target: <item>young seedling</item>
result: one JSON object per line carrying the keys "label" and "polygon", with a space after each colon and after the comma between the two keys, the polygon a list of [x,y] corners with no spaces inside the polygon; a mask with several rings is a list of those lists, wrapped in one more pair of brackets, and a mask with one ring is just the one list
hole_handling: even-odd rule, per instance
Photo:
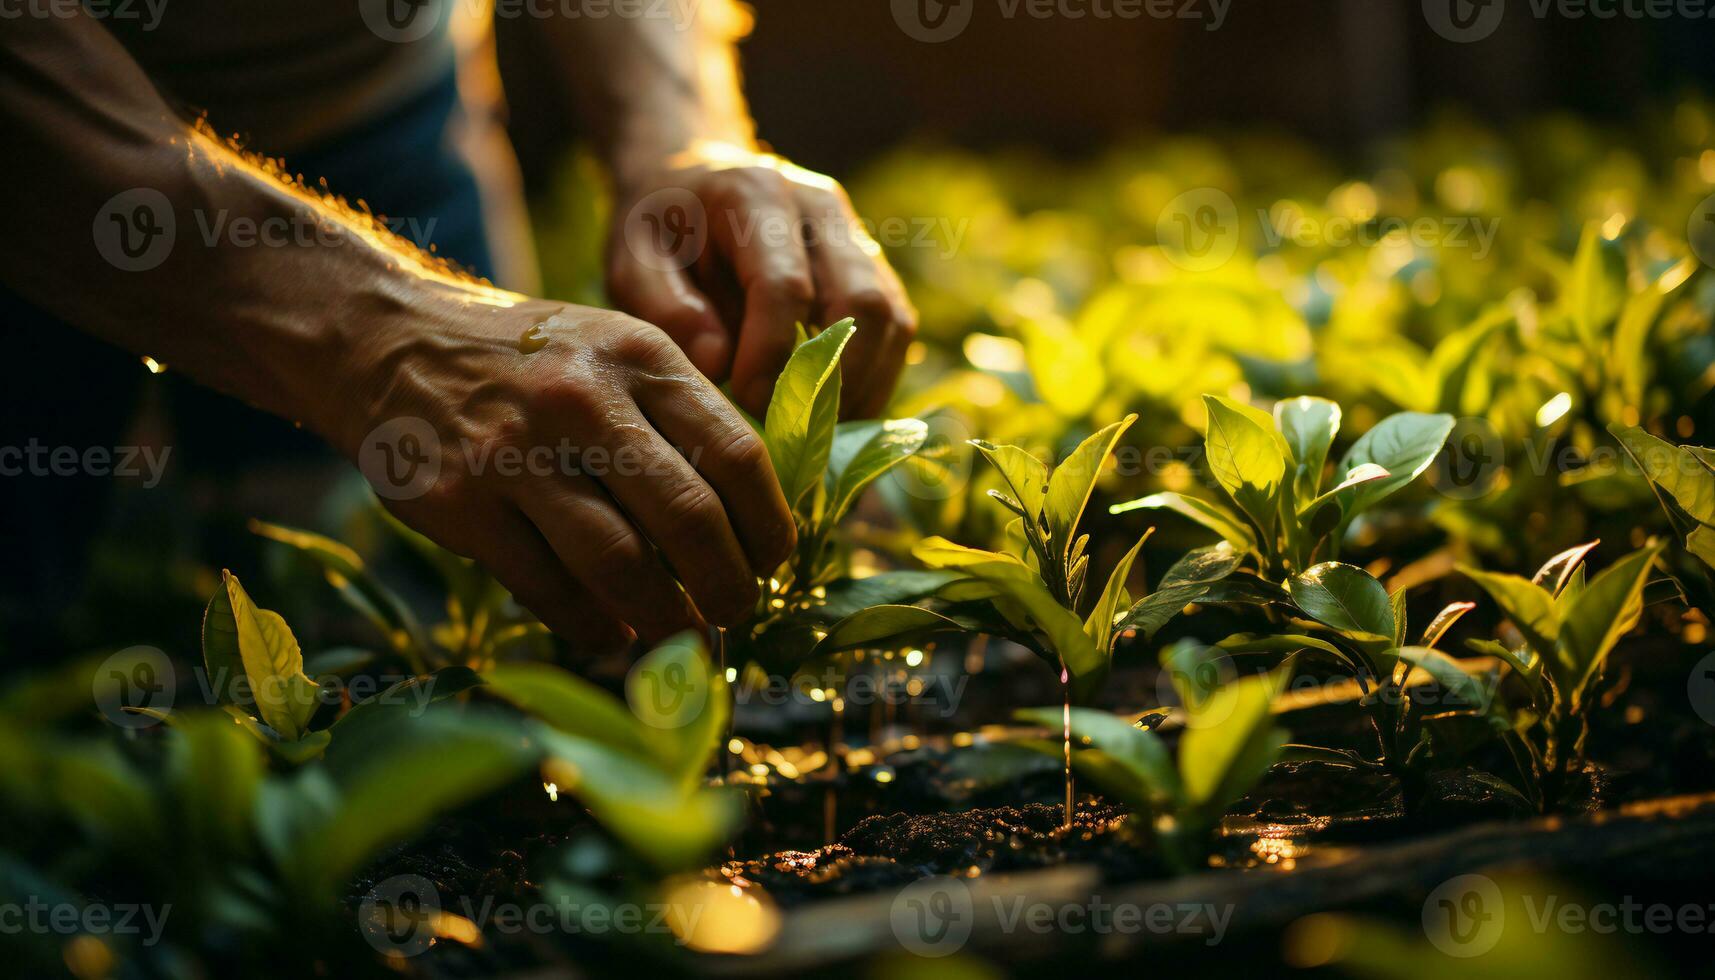
{"label": "young seedling", "polygon": [[773,466],[797,524],[798,548],[766,581],[752,621],[731,632],[733,648],[741,655],[775,667],[797,666],[837,621],[874,604],[910,602],[933,592],[949,578],[915,572],[886,573],[853,580],[835,531],[868,486],[921,449],[929,431],[918,418],[837,422],[841,393],[840,357],[857,327],[848,317],[798,345],[777,382],[762,428]]}
{"label": "young seedling", "polygon": [[1337,559],[1346,529],[1361,512],[1413,481],[1435,460],[1453,427],[1453,417],[1442,414],[1400,413],[1382,420],[1355,442],[1333,471],[1332,485],[1324,488],[1328,454],[1341,423],[1341,409],[1332,401],[1304,396],[1276,403],[1273,415],[1222,396],[1204,395],[1207,418],[1205,445],[1209,469],[1232,506],[1172,492],[1159,493],[1111,507],[1114,514],[1140,509],[1170,509],[1217,533],[1240,553],[1250,556],[1258,573],[1270,582],[1309,568],[1320,554]]}
{"label": "young seedling", "polygon": [[1646,581],[1664,546],[1656,542],[1621,559],[1586,583],[1582,562],[1594,542],[1557,555],[1531,579],[1467,568],[1462,570],[1492,598],[1524,639],[1516,648],[1492,641],[1468,641],[1472,650],[1500,658],[1523,683],[1528,700],[1509,709],[1512,733],[1507,742],[1514,751],[1521,780],[1538,807],[1547,808],[1559,803],[1571,778],[1583,770],[1590,716],[1607,659],[1618,640],[1636,624],[1642,614]]}
{"label": "young seedling", "polygon": [[[1158,733],[1101,710],[1072,708],[1068,719],[1060,708],[1025,709],[1017,717],[1058,731],[1065,723],[1077,748],[1071,757],[1075,769],[1105,794],[1131,808],[1137,819],[1126,825],[1145,840],[1153,841],[1173,868],[1184,873],[1205,866],[1215,828],[1230,806],[1252,789],[1283,752],[1288,733],[1273,723],[1272,707],[1286,676],[1284,671],[1254,675],[1224,684],[1207,684],[1210,673],[1187,664],[1172,670],[1173,681],[1183,708],[1185,726],[1175,756]],[[1056,741],[1029,743],[1040,751],[1058,754],[1062,746]]]}
{"label": "young seedling", "polygon": [[1012,545],[1007,551],[989,551],[962,546],[938,537],[924,539],[913,553],[929,567],[955,573],[935,590],[929,605],[878,605],[837,624],[819,646],[820,650],[848,649],[879,636],[897,637],[947,631],[1001,636],[1029,648],[1059,671],[1070,701],[1086,702],[1100,687],[1109,672],[1114,640],[1128,630],[1151,635],[1216,579],[1199,582],[1191,571],[1171,588],[1133,602],[1125,583],[1147,533],[1119,560],[1093,602],[1085,602],[1089,537],[1076,532],[1102,466],[1135,415],[1090,435],[1054,470],[1020,447],[973,443],[1000,473],[1005,488],[990,495],[1015,516],[1007,536]]}
{"label": "young seedling", "polygon": [[[1427,772],[1452,761],[1459,753],[1434,736],[1455,718],[1475,719],[1495,730],[1493,686],[1477,669],[1434,648],[1447,631],[1474,604],[1466,602],[1449,604],[1422,631],[1417,646],[1407,645],[1408,628],[1404,590],[1389,595],[1380,581],[1361,568],[1338,562],[1323,562],[1287,579],[1287,588],[1273,600],[1288,612],[1283,632],[1235,634],[1217,645],[1231,654],[1296,655],[1308,661],[1327,659],[1354,678],[1362,695],[1360,704],[1377,739],[1374,755],[1316,746],[1292,746],[1292,757],[1344,767],[1379,769],[1399,779],[1408,811],[1419,801]],[[1432,687],[1417,683],[1426,678],[1434,682]]]}
{"label": "young seedling", "polygon": [[202,648],[207,689],[213,692],[221,707],[240,727],[289,761],[301,762],[320,756],[335,736],[461,694],[480,682],[470,669],[456,665],[403,680],[344,709],[328,728],[311,728],[325,699],[319,685],[305,673],[305,660],[291,628],[278,613],[256,606],[235,574],[223,570],[222,587],[207,604],[202,625]]}

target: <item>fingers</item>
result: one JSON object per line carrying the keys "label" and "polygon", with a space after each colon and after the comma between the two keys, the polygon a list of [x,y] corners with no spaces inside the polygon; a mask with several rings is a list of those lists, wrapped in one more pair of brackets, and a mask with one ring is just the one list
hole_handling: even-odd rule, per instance
{"label": "fingers", "polygon": [[718,381],[727,378],[732,368],[733,344],[711,301],[692,284],[683,269],[652,267],[621,249],[615,252],[609,283],[612,299],[620,309],[664,329],[702,374]]}
{"label": "fingers", "polygon": [[597,599],[607,613],[631,625],[645,643],[653,644],[685,629],[706,629],[706,624],[666,569],[654,549],[600,488],[587,478],[572,476],[561,479],[532,479],[521,486],[517,504],[551,547],[564,569]]}
{"label": "fingers", "polygon": [[574,579],[532,523],[511,506],[502,502],[474,504],[448,493],[455,518],[439,519],[441,511],[431,500],[394,508],[399,517],[451,550],[480,564],[519,602],[575,650],[593,655],[610,654],[627,648],[633,639],[632,630],[604,611],[592,595]]}
{"label": "fingers", "polygon": [[573,438],[582,446],[601,447],[603,460],[588,452],[579,469],[599,482],[664,557],[706,619],[724,625],[736,624],[753,612],[758,596],[756,577],[733,528],[721,497],[655,429],[634,405],[609,403],[601,417],[574,423]]}
{"label": "fingers", "polygon": [[668,441],[678,446],[721,499],[755,575],[765,577],[789,556],[797,541],[794,523],[762,440],[717,391],[707,384],[670,377],[646,378],[638,387],[638,405]]}
{"label": "fingers", "polygon": [[779,172],[763,169],[729,170],[713,196],[712,238],[733,270],[744,295],[744,315],[733,360],[732,388],[740,404],[759,418],[765,413],[775,380],[795,347],[797,324],[808,323],[815,295],[809,258],[801,236],[802,219]]}
{"label": "fingers", "polygon": [[822,323],[831,324],[851,316],[858,327],[842,358],[842,416],[849,418],[875,417],[885,409],[916,331],[916,315],[897,276],[880,255],[880,248],[856,220],[838,188],[833,192],[809,188],[800,192],[801,206],[813,234],[809,251]]}

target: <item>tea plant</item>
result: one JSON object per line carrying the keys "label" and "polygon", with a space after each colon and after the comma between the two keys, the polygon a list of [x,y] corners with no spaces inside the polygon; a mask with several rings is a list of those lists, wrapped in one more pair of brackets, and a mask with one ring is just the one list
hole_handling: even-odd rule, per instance
{"label": "tea plant", "polygon": [[1403,589],[1390,596],[1381,582],[1362,569],[1340,562],[1324,562],[1290,578],[1276,600],[1290,615],[1280,632],[1234,634],[1217,645],[1230,654],[1294,655],[1304,661],[1328,660],[1353,678],[1360,692],[1359,706],[1376,740],[1373,754],[1321,746],[1293,746],[1293,757],[1348,768],[1368,768],[1387,772],[1401,782],[1407,809],[1416,809],[1429,771],[1451,765],[1469,745],[1470,738],[1455,739],[1450,729],[1455,719],[1474,721],[1479,742],[1493,739],[1503,726],[1495,720],[1492,686],[1474,667],[1435,648],[1450,627],[1474,605],[1465,601],[1447,605],[1422,631],[1417,645],[1407,645],[1409,630]]}
{"label": "tea plant", "polygon": [[[335,735],[462,693],[478,683],[475,673],[459,665],[403,680],[343,710],[326,728],[312,728],[325,700],[320,686],[305,673],[305,661],[293,631],[278,613],[256,606],[234,573],[222,571],[222,588],[208,602],[202,625],[202,650],[207,687],[238,726],[287,760],[299,762],[321,755]],[[156,713],[170,723],[174,718]]]}
{"label": "tea plant", "polygon": [[1520,781],[1539,808],[1559,803],[1570,781],[1584,766],[1591,713],[1607,658],[1619,639],[1637,623],[1643,611],[1645,583],[1664,546],[1654,543],[1619,560],[1586,583],[1582,561],[1593,544],[1571,550],[1545,566],[1530,580],[1509,574],[1463,569],[1464,573],[1485,590],[1524,639],[1518,647],[1481,639],[1467,642],[1473,650],[1499,658],[1521,682],[1527,696],[1505,706],[1511,731],[1507,744],[1518,752]]}
{"label": "tea plant", "polygon": [[[1017,713],[1019,719],[1059,731],[1066,726],[1076,748],[1070,759],[1077,772],[1137,815],[1126,827],[1149,844],[1157,847],[1173,868],[1184,873],[1204,866],[1217,824],[1233,803],[1245,796],[1280,757],[1287,742],[1287,731],[1275,725],[1271,708],[1287,677],[1284,671],[1254,675],[1224,684],[1208,685],[1199,680],[1208,674],[1193,667],[1173,670],[1173,680],[1183,708],[1185,726],[1175,756],[1161,736],[1146,726],[1097,709],[1028,708]],[[1039,751],[1059,755],[1063,748],[1057,740],[1029,743]]]}
{"label": "tea plant", "polygon": [[1060,465],[1052,469],[1022,448],[977,442],[976,449],[1000,472],[1005,489],[991,491],[991,496],[1015,516],[1008,529],[1009,550],[991,551],[967,547],[934,536],[917,543],[913,554],[927,566],[959,573],[934,592],[930,606],[879,605],[858,613],[834,628],[817,649],[840,649],[873,641],[878,636],[893,637],[940,631],[973,632],[1003,637],[1027,647],[1059,670],[1071,698],[1086,702],[1099,688],[1109,674],[1114,640],[1132,629],[1148,637],[1209,586],[1190,572],[1155,594],[1133,602],[1125,582],[1148,533],[1139,538],[1114,567],[1093,603],[1085,603],[1089,537],[1076,532],[1101,469],[1132,418],[1088,436]]}
{"label": "tea plant", "polygon": [[932,592],[948,578],[913,572],[884,573],[860,579],[851,578],[835,530],[869,485],[922,449],[928,427],[918,418],[837,422],[841,396],[840,357],[857,328],[849,317],[801,343],[791,356],[776,385],[762,427],[770,458],[797,525],[797,549],[766,581],[751,621],[729,634],[739,653],[773,666],[797,665],[834,623],[872,604],[911,601]]}
{"label": "tea plant", "polygon": [[1115,515],[1137,509],[1169,509],[1219,534],[1238,551],[1251,556],[1262,576],[1272,579],[1309,568],[1320,554],[1337,559],[1346,529],[1359,514],[1414,480],[1435,460],[1454,424],[1451,416],[1402,413],[1385,418],[1357,440],[1334,469],[1332,485],[1323,489],[1328,455],[1343,418],[1340,407],[1327,399],[1303,397],[1277,402],[1272,416],[1251,406],[1221,396],[1204,395],[1207,418],[1205,448],[1209,470],[1233,506],[1167,491],[1110,507]]}

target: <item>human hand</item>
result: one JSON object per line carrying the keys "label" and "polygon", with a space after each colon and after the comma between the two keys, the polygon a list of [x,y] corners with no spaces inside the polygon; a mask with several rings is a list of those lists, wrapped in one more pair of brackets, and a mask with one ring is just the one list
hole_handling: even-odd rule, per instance
{"label": "human hand", "polygon": [[843,360],[843,406],[848,417],[873,417],[885,408],[916,329],[916,315],[897,276],[861,224],[838,182],[772,156],[724,143],[704,143],[657,166],[616,167],[616,207],[608,267],[609,292],[618,307],[659,326],[675,340],[699,370],[716,381],[728,380],[739,404],[759,419],[765,411],[775,379],[796,345],[796,324],[827,324],[852,316],[859,327]]}
{"label": "human hand", "polygon": [[402,520],[456,553],[477,560],[550,628],[575,644],[605,651],[621,647],[637,635],[650,642],[710,622],[731,626],[751,614],[758,599],[757,577],[774,569],[795,547],[795,529],[761,439],[663,331],[625,314],[521,298],[516,303],[470,303],[364,334],[352,356],[350,382],[338,385],[354,402],[335,414],[351,419],[332,439],[354,457],[388,507]]}

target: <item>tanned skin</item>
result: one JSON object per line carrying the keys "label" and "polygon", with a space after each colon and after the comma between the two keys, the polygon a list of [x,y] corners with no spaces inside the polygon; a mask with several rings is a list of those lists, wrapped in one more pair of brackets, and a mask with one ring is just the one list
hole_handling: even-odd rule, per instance
{"label": "tanned skin", "polygon": [[[651,17],[546,21],[543,26],[565,50],[566,83],[590,121],[614,177],[616,226],[608,273],[619,313],[509,293],[449,271],[346,210],[292,184],[176,114],[105,26],[81,14],[11,20],[0,35],[0,123],[9,147],[0,157],[0,192],[9,226],[0,239],[0,281],[62,321],[311,430],[354,461],[366,436],[393,418],[423,418],[441,439],[440,474],[419,496],[385,502],[407,524],[488,568],[519,601],[579,648],[597,651],[748,616],[758,596],[756,583],[795,547],[793,523],[761,440],[714,385],[727,379],[741,406],[760,417],[797,328],[855,315],[860,329],[847,354],[845,384],[863,415],[883,407],[913,334],[915,314],[836,183],[759,151],[738,85],[729,32],[717,24],[689,28]],[[178,212],[320,228],[312,243],[263,248],[181,239],[158,267],[124,272],[100,254],[91,223],[113,195],[138,187],[159,190]],[[623,229],[667,187],[691,194],[708,215],[707,249],[689,269],[662,268],[623,244]],[[608,462],[571,475],[473,467],[466,448],[531,447],[582,446]],[[809,229],[806,235],[739,234],[783,223]],[[709,16],[732,16],[725,4],[704,3]]]}

